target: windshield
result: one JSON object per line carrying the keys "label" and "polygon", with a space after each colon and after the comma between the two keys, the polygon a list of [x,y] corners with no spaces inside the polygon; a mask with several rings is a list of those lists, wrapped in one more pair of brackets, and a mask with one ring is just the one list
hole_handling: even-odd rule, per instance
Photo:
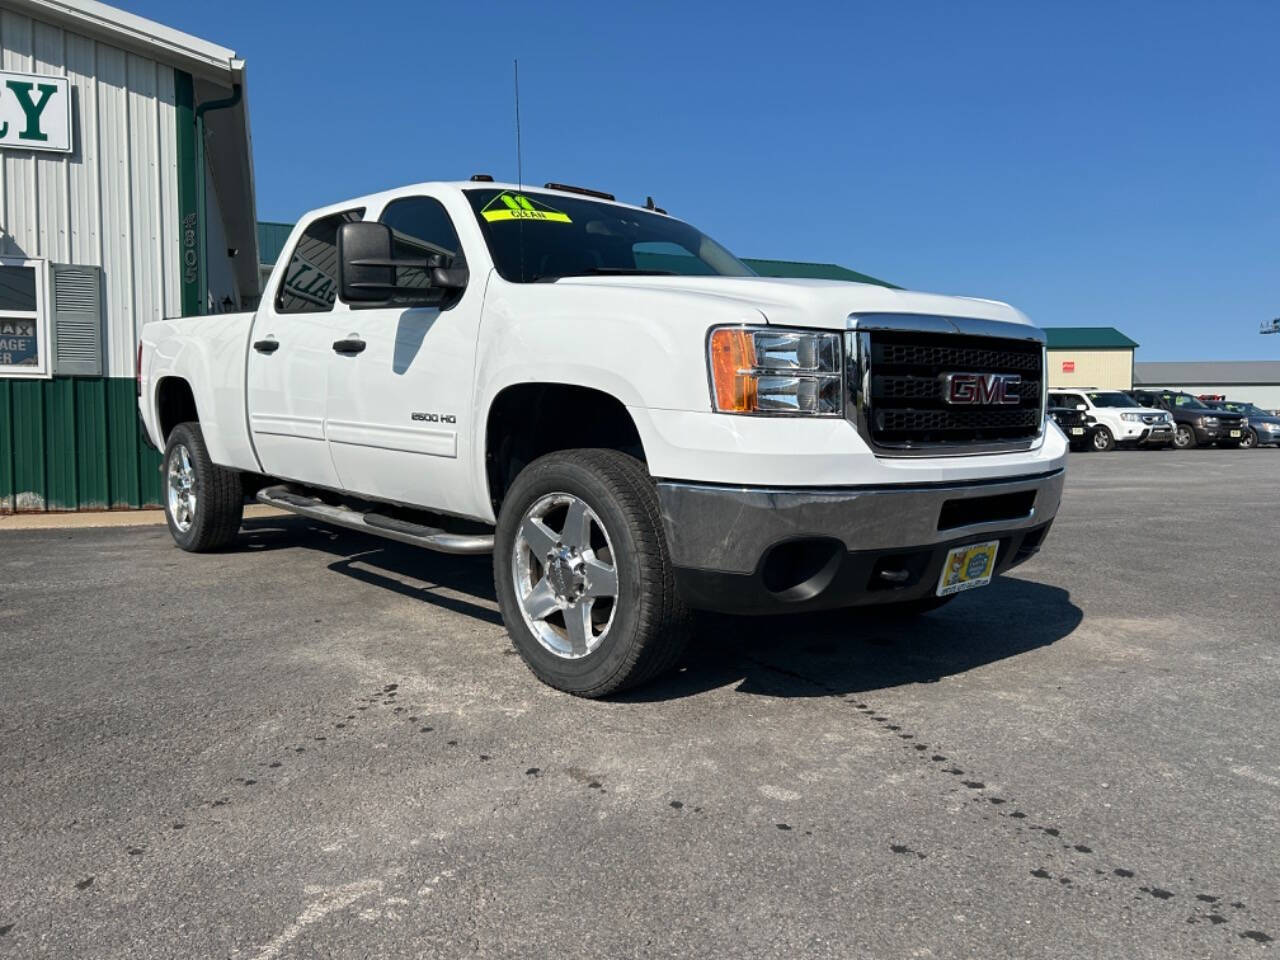
{"label": "windshield", "polygon": [[1209,407],[1193,396],[1188,394],[1174,394],[1171,398],[1174,406],[1185,409],[1202,410],[1213,410]]}
{"label": "windshield", "polygon": [[1229,411],[1246,415],[1252,417],[1270,417],[1270,414],[1251,403],[1226,402],[1223,406]]}
{"label": "windshield", "polygon": [[1124,393],[1116,391],[1108,392],[1089,392],[1087,396],[1095,407],[1117,407],[1130,408],[1138,406],[1137,402]]}
{"label": "windshield", "polygon": [[466,191],[500,276],[511,282],[551,281],[562,277],[602,275],[636,275],[753,276],[753,271],[716,242],[689,225],[661,214],[634,210],[614,204],[535,191],[476,189]]}

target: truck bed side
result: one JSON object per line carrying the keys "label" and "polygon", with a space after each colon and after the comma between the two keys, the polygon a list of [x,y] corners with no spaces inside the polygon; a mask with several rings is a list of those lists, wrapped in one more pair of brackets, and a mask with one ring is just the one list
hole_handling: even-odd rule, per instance
{"label": "truck bed side", "polygon": [[256,472],[259,466],[250,441],[245,408],[247,350],[254,317],[252,311],[162,320],[147,324],[142,331],[140,411],[150,439],[162,450],[174,417],[172,398],[181,395],[183,383],[190,390],[211,458],[220,465]]}

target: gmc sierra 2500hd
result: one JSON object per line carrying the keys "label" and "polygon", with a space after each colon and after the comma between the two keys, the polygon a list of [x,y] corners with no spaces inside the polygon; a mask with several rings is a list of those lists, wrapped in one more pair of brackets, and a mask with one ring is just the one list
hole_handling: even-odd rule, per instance
{"label": "gmc sierra 2500hd", "polygon": [[1038,550],[1059,507],[1068,445],[1045,415],[1044,337],[1021,313],[1002,303],[843,282],[763,279],[706,235],[656,208],[621,204],[608,195],[551,184],[536,190],[475,177],[472,182],[420,184],[313,211],[296,226],[255,312],[152,321],[141,332],[139,407],[149,437],[164,453],[168,525],[178,545],[189,552],[216,549],[237,537],[245,495],[317,520],[455,554],[492,553],[498,603],[515,646],[538,678],[574,695],[601,696],[644,682],[674,664],[689,633],[690,609],[766,614],[863,605],[898,615],[926,612],[1022,562]]}

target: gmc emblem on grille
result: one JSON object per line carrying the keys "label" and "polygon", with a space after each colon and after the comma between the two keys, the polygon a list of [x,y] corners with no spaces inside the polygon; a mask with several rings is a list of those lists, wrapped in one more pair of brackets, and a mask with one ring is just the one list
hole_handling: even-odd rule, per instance
{"label": "gmc emblem on grille", "polygon": [[1021,375],[1011,374],[948,373],[943,376],[943,398],[948,405],[1017,405],[1022,399],[1017,391],[1021,381]]}

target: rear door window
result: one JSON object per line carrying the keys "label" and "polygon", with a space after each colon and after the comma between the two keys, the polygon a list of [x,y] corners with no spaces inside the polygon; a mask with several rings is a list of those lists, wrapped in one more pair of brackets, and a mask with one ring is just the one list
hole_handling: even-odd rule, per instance
{"label": "rear door window", "polygon": [[331,311],[337,296],[338,279],[336,243],[337,231],[342,224],[362,219],[365,211],[361,208],[330,215],[317,219],[306,227],[294,248],[276,295],[276,309],[280,314],[322,313]]}

